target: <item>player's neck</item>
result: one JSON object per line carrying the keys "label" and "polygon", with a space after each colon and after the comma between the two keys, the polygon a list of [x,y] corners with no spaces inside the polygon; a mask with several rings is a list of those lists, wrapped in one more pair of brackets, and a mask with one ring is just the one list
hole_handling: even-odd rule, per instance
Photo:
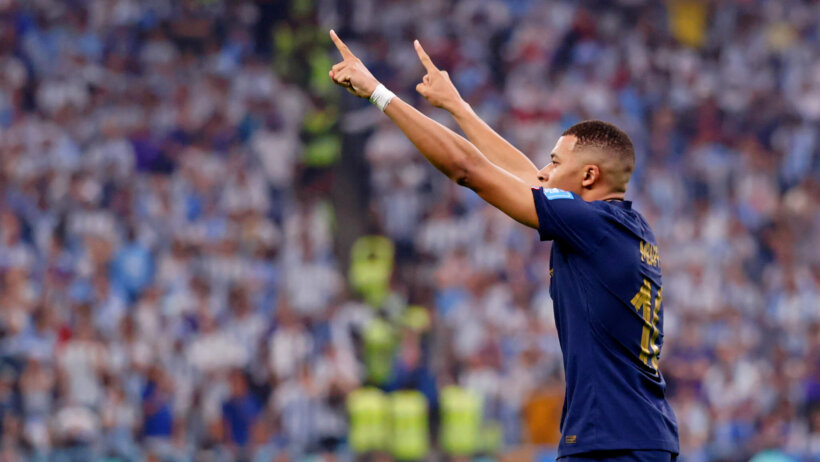
{"label": "player's neck", "polygon": [[590,202],[595,201],[621,201],[625,200],[625,192],[606,192],[590,190],[582,191],[581,197],[586,201]]}

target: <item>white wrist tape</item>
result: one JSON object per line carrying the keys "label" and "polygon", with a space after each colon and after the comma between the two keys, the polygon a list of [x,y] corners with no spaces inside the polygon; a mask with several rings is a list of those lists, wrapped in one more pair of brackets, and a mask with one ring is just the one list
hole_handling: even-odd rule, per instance
{"label": "white wrist tape", "polygon": [[370,96],[369,101],[375,105],[383,112],[384,112],[387,106],[390,102],[396,95],[385,87],[385,86],[380,83]]}

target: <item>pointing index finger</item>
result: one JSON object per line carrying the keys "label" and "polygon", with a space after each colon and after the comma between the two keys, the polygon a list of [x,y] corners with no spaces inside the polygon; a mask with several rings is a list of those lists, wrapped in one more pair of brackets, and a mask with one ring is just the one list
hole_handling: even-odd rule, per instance
{"label": "pointing index finger", "polygon": [[438,68],[434,65],[432,61],[423,48],[418,40],[414,40],[414,46],[418,55],[418,56],[425,68],[429,72],[438,71]]}
{"label": "pointing index finger", "polygon": [[335,45],[344,59],[354,59],[355,56],[338,36],[332,28],[330,31],[330,36]]}

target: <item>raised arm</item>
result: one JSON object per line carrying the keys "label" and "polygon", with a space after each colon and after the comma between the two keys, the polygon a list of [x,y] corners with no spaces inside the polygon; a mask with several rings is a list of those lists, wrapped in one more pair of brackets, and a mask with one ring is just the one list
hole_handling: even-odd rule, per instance
{"label": "raised arm", "polygon": [[538,220],[530,187],[519,178],[491,162],[470,142],[454,132],[424,115],[396,96],[384,112],[397,125],[416,147],[430,162],[454,181],[473,190],[486,201],[519,222],[533,228],[538,228]]}
{"label": "raised arm", "polygon": [[[454,181],[475,191],[486,201],[521,223],[534,228],[538,228],[538,220],[530,187],[519,178],[491,162],[469,141],[421,113],[397,97],[392,97],[384,112],[402,131],[430,163]],[[333,66],[329,74],[336,83],[355,95],[364,98],[369,98],[380,84],[363,64],[338,37],[332,30],[330,34],[344,60]]]}
{"label": "raised arm", "polygon": [[417,39],[414,44],[417,53],[427,72],[417,89],[433,106],[445,109],[452,114],[454,118],[470,141],[492,162],[516,176],[529,185],[539,185],[538,169],[528,157],[503,138],[479,117],[468,103],[462,99],[452,82],[447,71],[438,70]]}

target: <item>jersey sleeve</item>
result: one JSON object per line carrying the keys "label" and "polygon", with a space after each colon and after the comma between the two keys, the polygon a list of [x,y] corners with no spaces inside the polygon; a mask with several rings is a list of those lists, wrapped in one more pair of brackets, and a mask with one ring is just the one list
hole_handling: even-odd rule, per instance
{"label": "jersey sleeve", "polygon": [[604,236],[604,218],[595,207],[574,193],[556,188],[533,187],[532,191],[536,210],[539,222],[538,232],[541,240],[552,240],[581,252],[588,253],[592,251]]}

